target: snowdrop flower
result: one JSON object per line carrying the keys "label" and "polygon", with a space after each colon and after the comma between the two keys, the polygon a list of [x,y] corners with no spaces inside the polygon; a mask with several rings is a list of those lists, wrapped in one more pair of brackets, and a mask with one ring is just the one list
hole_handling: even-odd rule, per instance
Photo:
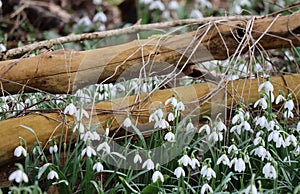
{"label": "snowdrop flower", "polygon": [[48,173],[47,178],[49,180],[51,180],[55,178],[55,179],[59,179],[59,177],[56,171],[52,170]]}
{"label": "snowdrop flower", "polygon": [[97,150],[98,151],[102,150],[107,153],[109,154],[110,152],[110,146],[109,145],[106,141],[102,143],[97,147],[96,151]]}
{"label": "snowdrop flower", "polygon": [[172,112],[168,114],[168,121],[170,122],[175,120],[175,117],[173,113]]}
{"label": "snowdrop flower", "polygon": [[287,109],[288,110],[284,111],[284,115],[283,113],[284,118],[293,118],[294,116],[293,112]]}
{"label": "snowdrop flower", "polygon": [[89,115],[87,111],[82,108],[82,109],[79,110],[75,112],[76,118],[77,121],[81,121],[82,117],[85,116],[87,118],[89,118]]}
{"label": "snowdrop flower", "polygon": [[296,127],[297,132],[300,132],[300,120],[297,125],[297,129]]}
{"label": "snowdrop flower", "polygon": [[233,158],[236,160],[232,160],[234,161],[230,164],[234,164],[232,163],[236,164],[234,166],[234,170],[238,172],[246,171],[245,170],[246,168],[244,160],[241,158],[237,158],[239,159]]}
{"label": "snowdrop flower", "polygon": [[100,140],[100,136],[96,131],[92,132],[88,130],[89,131],[85,131],[87,132],[81,134],[80,136],[80,140],[81,139],[85,141],[90,140],[94,141],[95,140]]}
{"label": "snowdrop flower", "polygon": [[87,146],[86,148],[82,150],[81,156],[84,157],[85,155],[85,154],[89,157],[93,156],[91,155],[96,155],[96,151],[90,146]]}
{"label": "snowdrop flower", "polygon": [[193,9],[190,14],[189,17],[192,18],[198,19],[199,18],[203,18],[203,14],[198,10],[197,9]]}
{"label": "snowdrop flower", "polygon": [[186,154],[184,155],[178,160],[179,164],[181,164],[185,166],[188,166],[188,164],[191,164],[191,158]]}
{"label": "snowdrop flower", "polygon": [[176,108],[178,111],[184,111],[185,110],[185,106],[181,101],[177,103]]}
{"label": "snowdrop flower", "polygon": [[142,163],[142,158],[141,157],[137,152],[135,156],[134,155],[134,160],[133,160],[135,164],[139,162],[140,163]]}
{"label": "snowdrop flower", "polygon": [[293,146],[296,147],[298,143],[297,142],[297,138],[292,134],[290,135],[288,135],[285,140],[284,145],[284,147],[287,147],[292,143]]}
{"label": "snowdrop flower", "polygon": [[289,99],[291,100],[286,101],[284,107],[284,108],[290,110],[288,111],[292,111],[294,108],[294,104],[293,100]]}
{"label": "snowdrop flower", "polygon": [[214,131],[215,132],[213,132],[208,136],[208,140],[209,142],[213,142],[222,141],[223,139],[223,134],[220,132],[218,132],[218,133]]}
{"label": "snowdrop flower", "polygon": [[200,164],[199,160],[193,157],[191,160],[191,161],[190,165],[192,169],[196,169],[196,166],[200,167]]}
{"label": "snowdrop flower", "polygon": [[200,172],[202,174],[203,178],[207,178],[205,179],[209,180],[213,177],[216,178],[216,174],[214,170],[206,165],[204,166],[203,166]]}
{"label": "snowdrop flower", "polygon": [[159,171],[155,171],[152,176],[152,181],[155,182],[159,179],[162,181],[160,182],[164,182],[164,178],[161,172]]}
{"label": "snowdrop flower", "polygon": [[52,154],[57,153],[58,149],[57,145],[56,144],[54,145],[49,147],[49,153]]}
{"label": "snowdrop flower", "polygon": [[17,147],[14,151],[14,156],[19,157],[22,155],[25,157],[27,156],[27,151],[25,149],[25,147],[24,149],[21,145]]}
{"label": "snowdrop flower", "polygon": [[173,0],[169,2],[168,7],[169,10],[177,10],[179,7],[179,5],[177,1],[175,0]]}
{"label": "snowdrop flower", "polygon": [[199,130],[199,134],[200,133],[204,130],[205,130],[207,135],[209,135],[211,132],[210,126],[207,124],[203,125]]}
{"label": "snowdrop flower", "polygon": [[168,99],[165,101],[165,105],[167,105],[171,103],[173,107],[176,107],[177,103],[177,99],[176,98],[172,96],[172,97]]}
{"label": "snowdrop flower", "polygon": [[92,22],[88,16],[85,16],[78,21],[78,25],[82,25],[83,26],[88,27],[92,25]]}
{"label": "snowdrop flower", "polygon": [[266,110],[264,109],[267,109],[267,103],[265,98],[261,98],[255,102],[254,107],[255,108],[256,108],[258,104],[259,105],[263,108],[262,109]]}
{"label": "snowdrop flower", "polygon": [[259,194],[259,192],[258,192],[256,187],[255,184],[251,184],[246,188],[245,193],[246,194]]}
{"label": "snowdrop flower", "polygon": [[141,87],[141,93],[146,93],[151,90],[150,89],[150,88],[147,83],[143,83]]}
{"label": "snowdrop flower", "polygon": [[279,94],[276,99],[275,103],[278,104],[281,102],[286,100],[285,97],[280,94]]}
{"label": "snowdrop flower", "polygon": [[64,113],[64,114],[68,114],[71,115],[75,114],[77,112],[77,108],[75,107],[73,103],[71,103],[65,108]]}
{"label": "snowdrop flower", "polygon": [[268,162],[263,168],[263,173],[265,177],[265,178],[269,178],[276,179],[277,176],[275,168],[271,165],[272,164]]}
{"label": "snowdrop flower", "polygon": [[102,2],[102,0],[93,0],[93,4],[96,5],[100,5]]}
{"label": "snowdrop flower", "polygon": [[201,194],[205,194],[206,192],[209,193],[213,193],[213,190],[207,183],[203,185],[201,189]]}
{"label": "snowdrop flower", "polygon": [[258,92],[262,92],[261,91],[263,88],[268,95],[270,91],[272,93],[274,90],[274,88],[271,82],[269,81],[267,81],[265,82],[258,87]]}
{"label": "snowdrop flower", "polygon": [[170,130],[165,136],[164,139],[169,142],[175,142],[175,137],[174,132],[173,134]]}
{"label": "snowdrop flower", "polygon": [[142,168],[145,168],[145,166],[147,170],[151,170],[154,169],[154,163],[153,162],[150,158],[148,159],[143,163]]}
{"label": "snowdrop flower", "polygon": [[238,154],[238,149],[233,143],[228,149],[228,153],[229,155],[232,151],[234,154]]}
{"label": "snowdrop flower", "polygon": [[[5,45],[1,43],[0,46],[0,52],[2,52],[6,51],[6,49]],[[0,1],[0,6],[1,4],[0,9],[2,6],[2,1]]]}
{"label": "snowdrop flower", "polygon": [[226,131],[227,129],[226,125],[220,120],[217,125],[217,129],[220,131],[224,131],[222,130]]}
{"label": "snowdrop flower", "polygon": [[264,146],[265,146],[265,142],[263,138],[259,136],[257,136],[253,141],[253,143],[255,146],[259,144],[263,145]]}
{"label": "snowdrop flower", "polygon": [[24,182],[27,183],[28,181],[28,176],[21,170],[17,170],[12,173],[10,175],[8,179],[10,181],[16,181],[18,183]]}
{"label": "snowdrop flower", "polygon": [[73,133],[75,133],[78,128],[78,132],[82,134],[83,132],[84,134],[84,125],[80,122],[78,123],[77,123],[73,129]]}
{"label": "snowdrop flower", "polygon": [[38,155],[42,154],[42,150],[40,146],[35,146],[32,151],[34,155],[36,154],[40,154]]}
{"label": "snowdrop flower", "polygon": [[130,127],[132,125],[131,121],[129,117],[128,117],[124,120],[123,124],[126,128]]}
{"label": "snowdrop flower", "polygon": [[194,130],[195,127],[194,126],[192,122],[189,122],[186,127],[186,131],[189,131],[187,132]]}
{"label": "snowdrop flower", "polygon": [[218,159],[217,161],[217,165],[219,165],[222,161],[223,164],[229,166],[227,167],[231,167],[230,161],[226,154],[222,154]]}
{"label": "snowdrop flower", "polygon": [[153,0],[139,0],[140,3],[146,5],[147,5],[153,2]]}
{"label": "snowdrop flower", "polygon": [[181,176],[185,177],[185,173],[184,169],[180,166],[178,167],[174,170],[174,175],[178,178],[182,177]]}
{"label": "snowdrop flower", "polygon": [[162,11],[165,10],[165,7],[163,3],[159,0],[156,0],[152,2],[149,7],[149,10],[158,10]]}
{"label": "snowdrop flower", "polygon": [[[103,23],[107,22],[107,18],[105,14],[102,12],[98,12],[93,18],[93,22],[99,22]],[[125,87],[121,84],[117,83],[116,86],[118,84],[124,87],[121,87],[123,92],[124,90],[125,92]]]}
{"label": "snowdrop flower", "polygon": [[258,125],[262,128],[266,127],[268,123],[266,117],[264,116],[260,117],[256,117],[256,120],[255,125],[258,126]]}
{"label": "snowdrop flower", "polygon": [[256,155],[261,158],[262,162],[266,157],[268,155],[270,155],[270,153],[268,153],[266,149],[262,146],[260,146],[256,148],[252,150],[251,150],[250,154],[252,154]]}
{"label": "snowdrop flower", "polygon": [[100,172],[104,170],[104,168],[101,162],[97,161],[99,162],[96,162],[93,166],[93,170],[97,171],[95,172]]}

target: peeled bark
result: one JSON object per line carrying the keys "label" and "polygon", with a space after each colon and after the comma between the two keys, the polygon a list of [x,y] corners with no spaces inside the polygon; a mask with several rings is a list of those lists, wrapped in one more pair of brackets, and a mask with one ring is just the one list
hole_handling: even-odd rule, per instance
{"label": "peeled bark", "polygon": [[194,73],[187,70],[188,66],[197,62],[206,61],[214,59],[222,60],[227,58],[233,54],[238,50],[244,53],[249,50],[249,46],[258,46],[265,49],[282,48],[288,48],[300,45],[299,34],[300,36],[300,25],[298,21],[300,17],[300,11],[291,15],[268,18],[256,18],[246,21],[218,21],[202,26],[199,30],[180,35],[166,35],[155,38],[130,42],[125,44],[85,51],[76,51],[62,50],[51,52],[28,58],[4,61],[0,62],[0,71],[1,83],[4,90],[4,94],[9,93],[13,94],[17,93],[23,88],[25,92],[40,91],[44,91],[52,93],[72,93],[81,88],[90,84],[101,83],[114,82],[127,71],[125,78],[130,79],[134,77],[139,77],[140,71],[144,68],[148,77],[154,74],[168,74],[175,69],[179,72],[182,71],[189,75]]}

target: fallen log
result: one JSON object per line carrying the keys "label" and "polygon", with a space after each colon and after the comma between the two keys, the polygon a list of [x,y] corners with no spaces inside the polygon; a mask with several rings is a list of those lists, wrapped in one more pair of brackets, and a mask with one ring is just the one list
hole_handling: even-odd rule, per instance
{"label": "fallen log", "polygon": [[[99,102],[93,108],[92,124],[98,124],[98,132],[103,134],[108,120],[110,134],[114,134],[116,131],[125,132],[121,129],[124,119],[129,115],[132,122],[142,131],[153,132],[153,123],[149,123],[149,115],[157,108],[161,106],[165,109],[164,103],[167,99],[176,94],[180,97],[186,108],[182,113],[182,118],[189,116],[194,119],[202,120],[204,115],[213,116],[223,111],[227,107],[231,107],[241,102],[248,104],[254,103],[260,96],[257,90],[259,85],[265,81],[262,77],[258,79],[244,79],[221,83],[217,85],[208,82],[165,90],[159,90],[151,94],[144,94],[140,96],[132,96],[116,100]],[[0,166],[14,159],[13,151],[18,145],[20,136],[27,140],[27,147],[30,149],[36,140],[35,136],[28,130],[20,126],[23,125],[31,128],[35,131],[40,142],[45,145],[50,138],[61,136],[61,134],[66,141],[71,133],[71,129],[74,124],[73,117],[64,115],[59,112],[55,113],[32,113],[22,117],[9,119],[0,122]],[[286,94],[291,93],[294,99],[300,101],[300,95],[299,89],[300,81],[300,74],[287,75],[275,77],[271,77],[271,81],[274,86],[274,95],[277,96],[280,90]],[[85,106],[88,113],[91,109],[91,106]],[[89,119],[84,122],[89,124]]]}
{"label": "fallen log", "polygon": [[[300,17],[300,11],[291,15],[266,18],[253,18],[249,20],[231,21],[215,21],[202,26],[196,31],[179,35],[163,35],[159,37],[142,40],[133,41],[125,44],[85,51],[76,51],[62,50],[45,53],[37,56],[28,58],[3,61],[0,62],[0,71],[1,85],[4,90],[2,95],[18,93],[21,89],[26,92],[41,91],[53,93],[73,93],[78,89],[91,84],[113,82],[123,75],[123,72],[131,67],[131,74],[128,78],[138,77],[143,68],[148,76],[154,72],[159,72],[159,74],[168,74],[174,70],[190,75],[194,72],[187,69],[189,65],[204,61],[215,59],[222,60],[227,58],[233,54],[238,50],[244,53],[256,46],[266,49],[281,48],[288,48],[300,45],[299,35],[300,33],[300,25],[298,21]],[[164,64],[164,70],[160,67]]]}

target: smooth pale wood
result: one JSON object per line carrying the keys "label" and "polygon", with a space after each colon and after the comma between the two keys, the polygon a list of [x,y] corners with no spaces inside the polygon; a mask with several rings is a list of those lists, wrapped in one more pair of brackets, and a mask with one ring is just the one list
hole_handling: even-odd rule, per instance
{"label": "smooth pale wood", "polygon": [[[36,91],[40,90],[52,93],[73,93],[79,88],[95,83],[114,82],[121,76],[123,76],[123,72],[131,67],[132,75],[127,75],[126,78],[138,77],[140,71],[142,67],[142,58],[146,61],[150,61],[149,65],[145,67],[147,72],[156,72],[159,74],[169,74],[174,68],[181,71],[183,66],[192,64],[198,62],[216,59],[222,60],[233,54],[237,49],[246,52],[249,46],[254,45],[262,47],[265,49],[280,48],[289,48],[293,46],[299,46],[300,22],[299,24],[300,12],[297,12],[291,15],[272,18],[259,18],[246,21],[218,21],[204,26],[199,30],[179,35],[163,36],[144,40],[134,41],[125,44],[85,51],[76,51],[62,50],[41,54],[35,57],[4,61],[0,62],[0,73],[1,81],[4,91],[12,94],[17,93],[24,88],[25,92]],[[246,30],[247,38],[244,42],[243,37],[247,25],[253,27]],[[242,39],[243,40],[242,47],[238,47]],[[162,64],[170,69],[161,68]],[[193,54],[190,60],[186,59]]]}
{"label": "smooth pale wood", "polygon": [[[91,124],[98,124],[98,132],[103,134],[108,120],[111,135],[118,131],[118,134],[124,134],[124,129],[120,128],[128,113],[131,115],[130,118],[142,131],[149,131],[153,130],[153,123],[148,122],[150,113],[158,107],[168,108],[163,104],[166,100],[176,93],[182,100],[186,106],[186,110],[182,114],[182,119],[192,111],[195,119],[201,120],[203,115],[213,116],[225,110],[224,107],[229,107],[243,101],[245,104],[254,103],[260,96],[257,90],[259,85],[266,80],[261,79],[243,79],[217,85],[210,83],[202,83],[188,86],[156,91],[145,99],[146,94],[142,95],[138,98],[137,96],[132,96],[125,98],[100,102],[95,105]],[[5,120],[0,122],[0,166],[13,159],[13,151],[18,145],[20,136],[26,139],[28,148],[31,148],[36,140],[31,132],[19,126],[24,125],[34,129],[40,141],[44,146],[53,133],[59,141],[59,137],[62,133],[62,126],[65,126],[67,130],[63,134],[63,139],[66,139],[71,133],[71,128],[74,124],[73,118],[69,115],[64,124],[64,115],[60,113],[49,113],[39,114],[33,113],[26,116]],[[279,90],[286,94],[292,93],[297,103],[300,99],[300,94],[299,90],[300,82],[300,74],[294,74],[278,77],[272,77],[271,81],[274,86],[274,93],[276,97]],[[210,100],[206,100],[212,91],[214,96]],[[136,98],[143,101],[134,103]],[[89,111],[91,107],[87,106],[84,108]],[[126,105],[136,104],[128,108]],[[88,124],[88,119],[84,124]]]}

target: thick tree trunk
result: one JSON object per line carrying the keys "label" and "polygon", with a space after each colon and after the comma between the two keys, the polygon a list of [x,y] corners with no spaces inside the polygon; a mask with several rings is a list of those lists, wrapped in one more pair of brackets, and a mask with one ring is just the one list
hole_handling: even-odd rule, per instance
{"label": "thick tree trunk", "polygon": [[[164,109],[169,109],[163,104],[166,100],[176,93],[182,100],[186,107],[185,111],[182,114],[182,118],[189,116],[196,122],[202,120],[204,115],[215,117],[217,113],[226,113],[226,107],[230,107],[242,102],[246,104],[254,103],[260,96],[257,90],[259,85],[265,81],[264,79],[243,79],[217,85],[210,83],[203,83],[182,87],[157,91],[150,95],[134,96],[108,101],[100,102],[95,105],[91,124],[99,124],[98,132],[104,135],[104,130],[108,121],[109,124],[110,134],[124,134],[124,130],[121,128],[123,122],[129,113],[132,122],[141,130],[147,134],[153,132],[153,123],[148,122],[149,116],[156,108],[161,107]],[[71,133],[71,129],[74,124],[74,119],[70,116],[66,116],[60,113],[31,113],[26,116],[5,120],[0,122],[0,166],[13,159],[13,151],[18,145],[19,141],[19,137],[23,137],[27,142],[28,149],[31,148],[36,140],[33,134],[28,130],[22,127],[22,125],[32,128],[36,133],[40,142],[44,145],[48,139],[54,136],[59,140],[58,136],[63,135],[63,139],[69,139],[67,138]],[[278,77],[271,77],[271,81],[274,86],[274,93],[276,97],[279,91],[293,94],[293,98],[299,101],[300,97],[299,87],[300,83],[300,74],[294,74]],[[92,107],[88,106],[84,108],[89,112]],[[86,119],[85,123],[86,125],[90,122]]]}
{"label": "thick tree trunk", "polygon": [[205,61],[215,59],[225,59],[233,54],[237,51],[245,52],[254,47],[258,46],[265,49],[280,48],[287,48],[300,45],[299,35],[300,33],[300,11],[288,16],[280,16],[272,18],[256,18],[246,21],[216,21],[203,26],[196,31],[180,35],[165,35],[160,37],[136,41],[120,45],[92,50],[78,52],[65,50],[50,52],[29,58],[4,61],[0,62],[0,74],[2,86],[5,92],[13,94],[18,93],[21,88],[27,92],[40,90],[52,93],[71,93],[87,85],[97,83],[112,82],[116,81],[119,77],[124,75],[124,71],[130,68],[130,74],[126,74],[126,79],[140,76],[140,71],[144,68],[148,76],[151,74],[167,74],[175,69],[180,72],[182,71],[189,75],[194,73],[186,69],[190,65],[197,62]]}

